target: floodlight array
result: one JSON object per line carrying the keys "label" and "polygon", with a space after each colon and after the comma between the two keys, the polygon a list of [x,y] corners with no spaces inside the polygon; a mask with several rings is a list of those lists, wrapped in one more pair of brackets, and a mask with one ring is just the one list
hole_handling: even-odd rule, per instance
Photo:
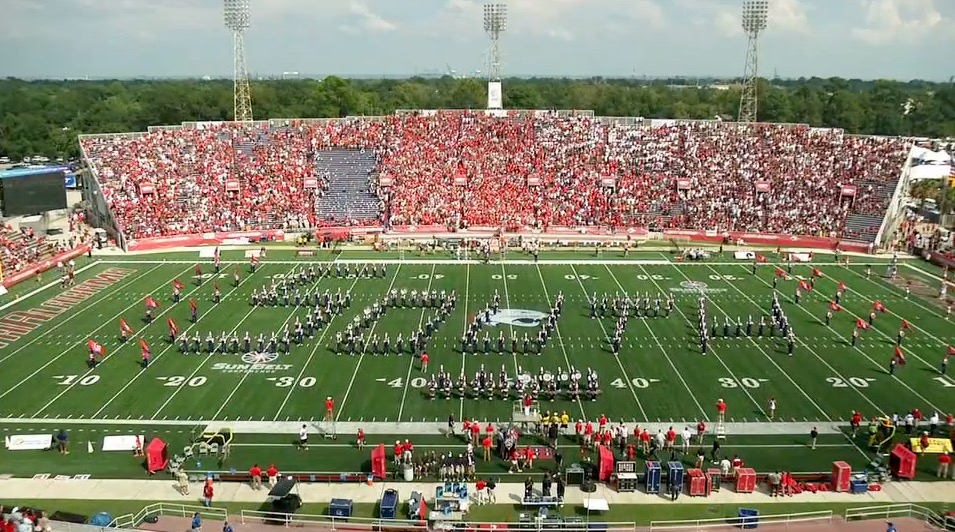
{"label": "floodlight array", "polygon": [[223,16],[225,26],[235,32],[241,32],[246,30],[250,27],[251,19],[250,0],[224,0],[223,7]]}
{"label": "floodlight array", "polygon": [[487,33],[494,35],[505,31],[507,26],[507,8],[506,4],[500,3],[490,3],[484,5],[484,28]]}
{"label": "floodlight array", "polygon": [[754,35],[766,29],[768,20],[769,4],[769,0],[746,0],[743,4],[741,23],[742,23],[742,28],[747,35]]}

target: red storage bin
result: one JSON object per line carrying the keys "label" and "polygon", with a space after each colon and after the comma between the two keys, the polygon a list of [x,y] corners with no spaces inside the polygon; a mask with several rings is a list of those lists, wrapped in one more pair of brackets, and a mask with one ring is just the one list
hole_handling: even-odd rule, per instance
{"label": "red storage bin", "polygon": [[722,474],[720,469],[716,468],[710,468],[706,470],[708,489],[709,492],[720,491],[722,482]]}
{"label": "red storage bin", "polygon": [[687,476],[688,492],[689,496],[708,496],[709,492],[708,479],[701,469],[689,469],[687,472]]}
{"label": "red storage bin", "polygon": [[897,444],[891,453],[890,458],[890,468],[893,475],[901,479],[912,479],[915,477],[917,458],[916,454],[902,444]]}
{"label": "red storage bin", "polygon": [[846,492],[850,491],[851,473],[851,468],[849,464],[843,461],[834,461],[832,467],[832,473],[830,483],[834,492]]}
{"label": "red storage bin", "polygon": [[737,473],[736,480],[736,493],[754,493],[756,486],[756,471],[752,468],[740,468]]}

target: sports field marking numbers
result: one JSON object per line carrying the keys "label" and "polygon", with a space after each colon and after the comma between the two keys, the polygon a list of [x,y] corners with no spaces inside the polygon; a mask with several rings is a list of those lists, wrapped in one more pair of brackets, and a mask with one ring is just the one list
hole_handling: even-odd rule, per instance
{"label": "sports field marking numbers", "polygon": [[955,388],[955,383],[943,376],[940,376],[932,378],[936,381],[940,383],[943,387],[950,388]]}
{"label": "sports field marking numbers", "polygon": [[[416,388],[424,388],[427,384],[427,380],[423,377],[413,377],[409,382],[411,387]],[[388,386],[395,388],[404,388],[404,380],[401,378],[396,378],[387,382]]]}
{"label": "sports field marking numbers", "polygon": [[748,388],[759,388],[762,382],[765,382],[769,379],[758,379],[746,377],[737,379],[728,377],[718,378],[718,381],[723,388],[737,388],[741,387]]}
{"label": "sports field marking numbers", "polygon": [[[284,377],[273,378],[269,378],[266,380],[274,381],[276,387],[291,387],[296,384],[296,378],[292,376],[282,376]],[[311,388],[317,383],[317,379],[314,377],[304,377],[297,380],[297,386],[305,388]]]}
{"label": "sports field marking numbers", "polygon": [[436,280],[446,277],[442,274],[433,274],[435,275],[427,274],[418,274],[420,275],[410,277],[413,279],[423,280],[427,280],[431,279]]}
{"label": "sports field marking numbers", "polygon": [[[631,379],[631,385],[635,388],[640,389],[644,389],[648,388],[652,383],[659,382],[659,379],[648,379],[639,377]],[[627,385],[623,379],[618,378],[611,382],[611,385],[617,388],[621,388],[622,389],[627,387]]]}
{"label": "sports field marking numbers", "polygon": [[636,275],[636,279],[642,281],[647,281],[651,280],[656,281],[662,281],[668,279],[668,278],[662,275],[657,274],[649,275],[641,274]]}
{"label": "sports field marking numbers", "polygon": [[76,375],[69,375],[55,376],[53,378],[58,380],[57,385],[70,386],[76,384],[83,386],[89,386],[95,384],[100,380],[100,376],[95,374],[84,376]]}
{"label": "sports field marking numbers", "polygon": [[491,280],[501,280],[505,279],[510,280],[515,280],[519,277],[515,274],[508,274],[505,276],[501,274],[492,274],[491,278],[493,279]]}
{"label": "sports field marking numbers", "polygon": [[204,376],[197,376],[190,378],[183,376],[170,376],[168,377],[157,377],[158,380],[165,381],[163,385],[170,387],[179,387],[184,385],[191,387],[200,387],[207,383],[207,378]]}
{"label": "sports field marking numbers", "polygon": [[848,378],[832,377],[828,377],[826,380],[833,388],[845,388],[849,387],[864,388],[868,388],[870,383],[876,380],[873,378],[849,377]]}
{"label": "sports field marking numbers", "polygon": [[[215,278],[227,278],[229,274],[223,273],[204,273],[199,276],[192,276],[193,279],[197,279],[197,278],[205,280]],[[272,277],[280,277],[280,276],[284,277],[284,275],[280,274]]]}
{"label": "sports field marking numbers", "polygon": [[573,274],[567,274],[564,276],[566,280],[576,281],[579,280],[597,279],[599,278],[584,274],[577,275]]}
{"label": "sports field marking numbers", "polygon": [[733,275],[729,275],[711,274],[708,278],[715,281],[732,281],[741,280],[740,278]]}

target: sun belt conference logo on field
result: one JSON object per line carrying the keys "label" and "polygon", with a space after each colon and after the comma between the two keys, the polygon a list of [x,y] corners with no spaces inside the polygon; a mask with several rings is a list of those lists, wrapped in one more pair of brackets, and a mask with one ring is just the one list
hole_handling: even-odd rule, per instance
{"label": "sun belt conference logo on field", "polygon": [[681,293],[707,293],[726,292],[728,289],[718,288],[710,288],[706,283],[698,281],[688,281],[690,280],[681,282],[679,287],[671,287],[669,291]]}
{"label": "sun belt conference logo on field", "polygon": [[274,352],[249,352],[241,355],[242,364],[228,363],[214,363],[211,369],[228,373],[272,373],[291,370],[292,365],[288,364],[275,364],[274,362],[278,360],[280,355]]}
{"label": "sun belt conference logo on field", "polygon": [[499,309],[497,313],[490,316],[490,325],[503,325],[525,327],[538,327],[543,319],[547,318],[547,314],[538,311],[522,309]]}

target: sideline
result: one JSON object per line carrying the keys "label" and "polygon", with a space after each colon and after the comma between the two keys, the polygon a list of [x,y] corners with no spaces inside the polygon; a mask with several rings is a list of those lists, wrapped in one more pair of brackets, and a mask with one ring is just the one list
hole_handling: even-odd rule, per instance
{"label": "sideline", "polygon": [[[55,279],[36,289],[11,301],[0,306],[0,312],[5,310],[24,300],[36,295],[60,283],[59,279]],[[81,268],[74,273],[78,274],[82,273],[95,266],[99,265],[104,262],[97,260]],[[110,261],[113,262],[120,263],[126,261]]]}

